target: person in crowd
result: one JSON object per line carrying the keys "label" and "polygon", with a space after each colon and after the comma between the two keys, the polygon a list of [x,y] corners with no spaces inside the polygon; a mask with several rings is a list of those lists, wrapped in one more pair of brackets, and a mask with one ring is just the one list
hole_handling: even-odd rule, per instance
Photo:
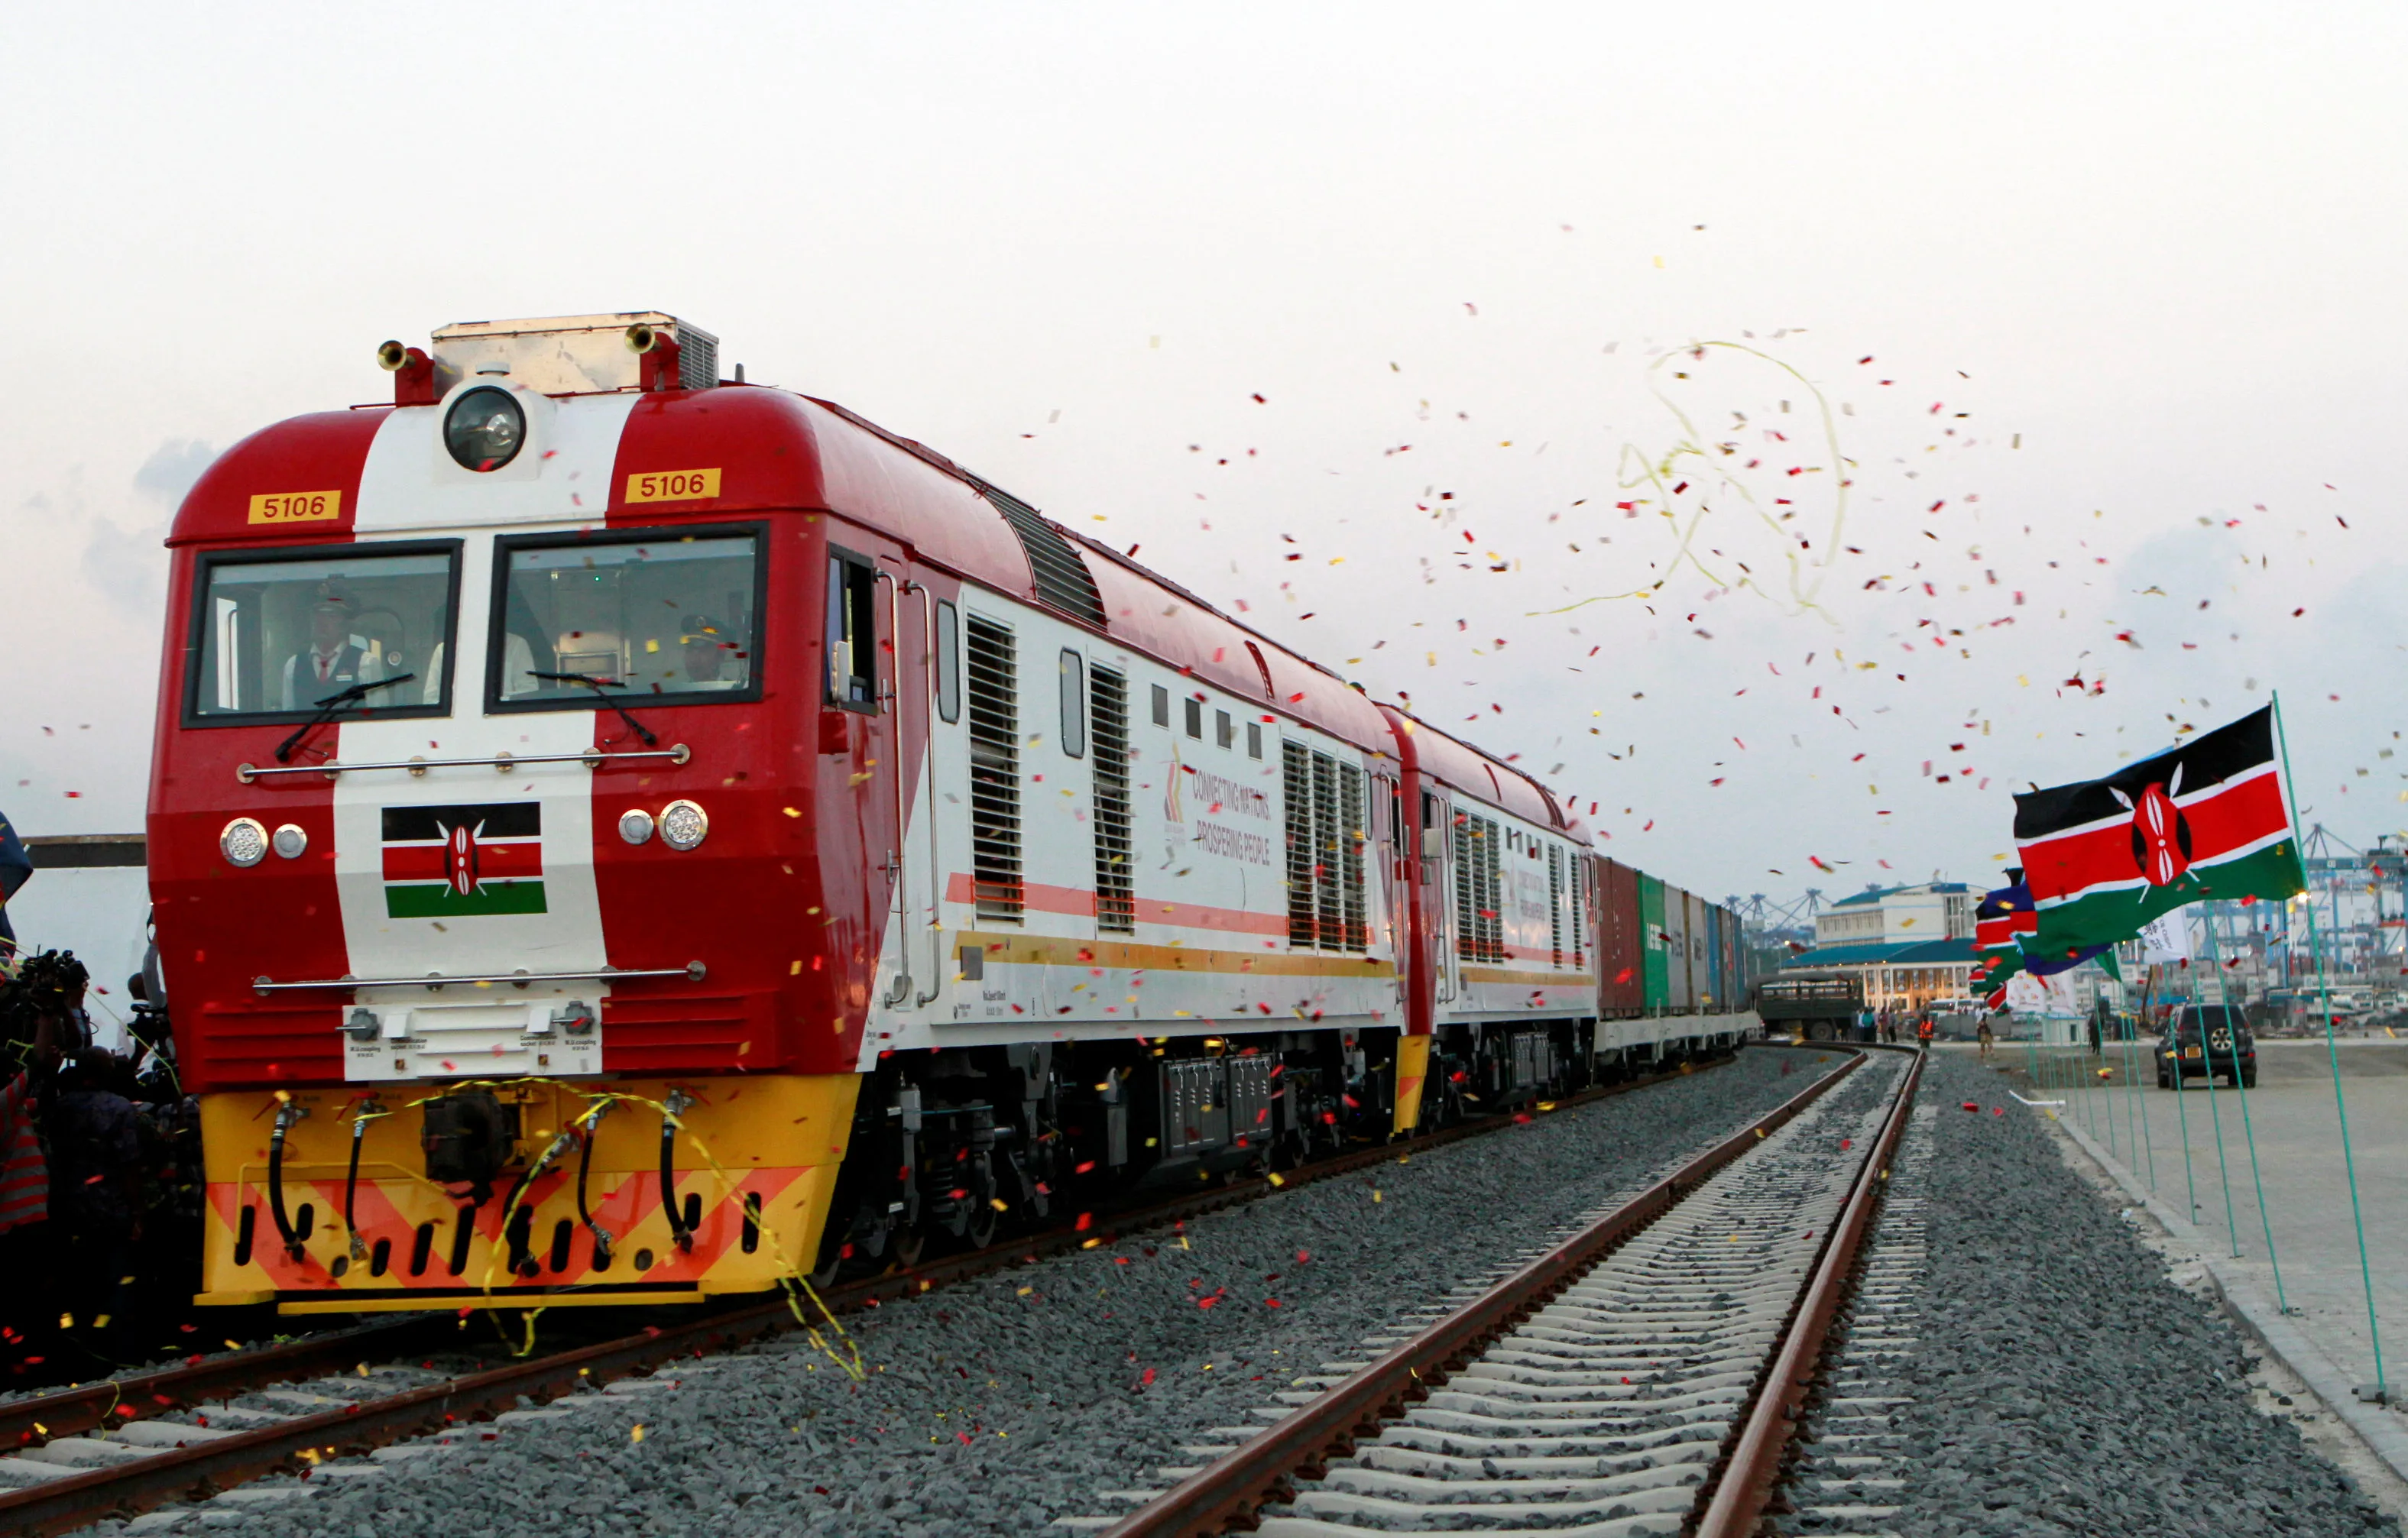
{"label": "person in crowd", "polygon": [[745,681],[745,661],[740,657],[738,640],[716,619],[705,614],[685,615],[681,623],[682,663],[686,680],[681,687],[698,691],[723,691],[741,688]]}
{"label": "person in crowd", "polygon": [[338,595],[323,590],[310,610],[310,645],[287,659],[282,669],[282,707],[287,710],[307,709],[333,694],[362,682],[372,682],[384,676],[381,657],[359,636],[351,634],[352,605]]}
{"label": "person in crowd", "polygon": [[0,1277],[7,1280],[0,1289],[0,1357],[14,1359],[13,1372],[46,1354],[50,1330],[55,1276],[50,1174],[36,1121],[37,1102],[59,1061],[57,1016],[33,1009],[16,984],[20,964],[14,957],[0,957],[0,1073],[10,1075],[0,1086]]}
{"label": "person in crowd", "polygon": [[30,877],[35,868],[25,846],[6,816],[0,814],[0,959],[13,954],[17,947],[16,936],[7,912],[7,903],[13,898]]}
{"label": "person in crowd", "polygon": [[1985,1061],[1991,1056],[1994,1041],[1993,1032],[1989,1016],[1985,1014],[1980,1018],[1977,1028],[1977,1038],[1980,1058]]}
{"label": "person in crowd", "polygon": [[69,1311],[103,1333],[122,1311],[118,1300],[130,1275],[144,1202],[142,1126],[133,1104],[112,1086],[119,1069],[114,1053],[87,1047],[61,1073],[44,1115],[51,1150],[51,1209],[66,1241],[61,1269],[80,1306]]}

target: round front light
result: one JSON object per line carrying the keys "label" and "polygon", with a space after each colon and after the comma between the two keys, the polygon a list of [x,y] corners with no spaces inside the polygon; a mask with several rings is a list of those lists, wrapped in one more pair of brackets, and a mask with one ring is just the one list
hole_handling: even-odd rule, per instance
{"label": "round front light", "polygon": [[265,856],[269,846],[267,832],[261,823],[250,818],[238,818],[229,822],[221,833],[221,850],[230,863],[244,868],[257,865]]}
{"label": "round front light", "polygon": [[699,805],[688,800],[678,800],[665,807],[659,820],[661,836],[671,847],[681,851],[693,849],[705,840],[708,831],[708,817]]}
{"label": "round front light", "polygon": [[488,472],[508,464],[524,445],[525,424],[523,410],[509,391],[486,385],[467,392],[454,400],[444,420],[445,445],[456,463],[472,471]]}
{"label": "round front light", "polygon": [[639,846],[651,840],[655,828],[654,819],[649,812],[641,808],[631,808],[622,814],[618,821],[618,830],[624,841],[632,846]]}
{"label": "round front light", "polygon": [[279,827],[272,836],[271,845],[276,854],[287,860],[297,859],[307,850],[308,837],[305,830],[298,825],[288,823]]}

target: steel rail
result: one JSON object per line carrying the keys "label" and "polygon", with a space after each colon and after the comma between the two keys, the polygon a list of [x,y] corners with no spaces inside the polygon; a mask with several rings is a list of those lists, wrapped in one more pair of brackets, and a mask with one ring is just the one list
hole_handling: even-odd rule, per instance
{"label": "steel rail", "polygon": [[666,749],[611,751],[595,748],[567,753],[514,755],[506,751],[488,757],[398,760],[347,762],[337,760],[301,765],[260,766],[246,762],[236,766],[236,780],[247,785],[265,776],[318,774],[332,779],[344,773],[400,769],[419,777],[430,769],[441,767],[485,767],[505,774],[529,764],[577,762],[597,769],[609,762],[665,758],[681,766],[692,759],[692,748],[681,742]]}
{"label": "steel rail", "polygon": [[1415,1337],[1405,1342],[1105,1530],[1105,1538],[1201,1538],[1246,1522],[1295,1479],[1321,1477],[1329,1460],[1351,1454],[1357,1439],[1369,1440],[1480,1351],[1531,1315],[1614,1248],[1653,1222],[1771,1132],[1789,1121],[1869,1059],[1858,1051],[1792,1097]]}
{"label": "steel rail", "polygon": [[1920,1048],[1899,1047],[1885,1049],[1911,1053],[1912,1061],[1896,1091],[1873,1149],[1859,1171],[1841,1218],[1827,1235],[1816,1268],[1791,1317],[1777,1353],[1757,1387],[1748,1418],[1737,1435],[1693,1534],[1695,1538],[1743,1538],[1754,1533],[1779,1483],[1782,1465],[1801,1422],[1799,1411],[1818,1372],[1823,1346],[1842,1303],[1888,1175],[1891,1158],[1908,1122],[1926,1056]]}
{"label": "steel rail", "polygon": [[[55,1534],[185,1497],[203,1495],[279,1471],[301,1469],[327,1456],[349,1454],[519,1407],[522,1396],[542,1401],[700,1351],[716,1350],[796,1327],[796,1312],[781,1294],[528,1361],[517,1362],[358,1404],[168,1450],[154,1456],[0,1493],[0,1533]],[[1409,1139],[1335,1155],[1276,1176],[1254,1176],[1115,1215],[1108,1227],[1083,1233],[1069,1226],[826,1289],[820,1295],[832,1313],[854,1313],[1050,1255],[1116,1243],[1131,1234],[1368,1167],[1516,1125],[1502,1113]],[[294,1373],[352,1363],[370,1331],[350,1332],[143,1375],[144,1416],[162,1408],[152,1395],[186,1402],[290,1380]],[[55,1426],[39,1412],[55,1403],[70,1413],[107,1386],[85,1387],[6,1406],[20,1445],[33,1445],[36,1421],[55,1436],[97,1424],[63,1416]],[[1560,1109],[1629,1093],[1698,1070],[1684,1068],[1576,1092],[1553,1102]],[[523,1306],[509,1293],[496,1293],[490,1308]],[[188,1385],[205,1375],[208,1389],[196,1392]],[[449,1326],[455,1317],[447,1311],[432,1318]],[[131,1392],[137,1380],[119,1380]]]}
{"label": "steel rail", "polygon": [[0,1403],[0,1452],[157,1415],[163,1409],[186,1407],[225,1393],[353,1366],[366,1354],[381,1358],[405,1351],[423,1334],[431,1345],[451,1345],[452,1317],[402,1317],[364,1326],[330,1331],[271,1346],[90,1382],[35,1397]]}

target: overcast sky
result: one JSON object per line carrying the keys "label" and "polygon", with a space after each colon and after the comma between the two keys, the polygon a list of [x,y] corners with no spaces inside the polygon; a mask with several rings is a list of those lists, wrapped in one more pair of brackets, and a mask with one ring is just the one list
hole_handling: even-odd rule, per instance
{"label": "overcast sky", "polygon": [[1337,668],[1576,792],[1610,852],[1714,896],[1996,872],[2009,847],[2010,788],[2087,776],[2283,693],[2302,812],[2357,844],[2408,822],[2399,423],[2407,399],[2399,8],[2048,5],[2005,6],[943,6],[19,7],[9,19],[0,105],[0,805],[26,833],[125,831],[140,825],[161,625],[164,520],[215,451],[284,415],[390,396],[371,349],[452,320],[660,306],[716,332],[751,377],[835,399],[937,448]]}

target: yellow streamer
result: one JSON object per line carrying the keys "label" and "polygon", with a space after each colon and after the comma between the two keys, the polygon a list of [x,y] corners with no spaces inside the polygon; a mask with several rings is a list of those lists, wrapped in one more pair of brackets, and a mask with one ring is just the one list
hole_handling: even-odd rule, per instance
{"label": "yellow streamer", "polygon": [[[1634,444],[1623,445],[1616,482],[1622,491],[1652,490],[1659,506],[1658,515],[1673,524],[1677,547],[1664,574],[1650,585],[1623,592],[1599,594],[1559,607],[1531,612],[1535,615],[1566,613],[1595,603],[1649,596],[1660,591],[1684,562],[1717,587],[1750,589],[1768,598],[1776,598],[1748,574],[1732,582],[1708,566],[1694,548],[1699,526],[1710,508],[1702,495],[1684,524],[1671,507],[1672,487],[1684,478],[1696,483],[1711,482],[1739,495],[1782,543],[1788,572],[1787,601],[1794,614],[1820,608],[1816,601],[1826,573],[1839,553],[1852,483],[1828,400],[1822,391],[1788,363],[1744,343],[1715,341],[1691,344],[1658,356],[1648,367],[1648,389],[1679,424],[1681,435],[1669,450],[1652,459]],[[1672,401],[1657,380],[1658,372],[1676,359],[1702,360],[1709,349],[1731,350],[1756,358],[1789,375],[1815,401],[1836,482],[1831,520],[1819,558],[1801,562],[1793,535],[1743,482],[1720,467],[1687,413]]]}

